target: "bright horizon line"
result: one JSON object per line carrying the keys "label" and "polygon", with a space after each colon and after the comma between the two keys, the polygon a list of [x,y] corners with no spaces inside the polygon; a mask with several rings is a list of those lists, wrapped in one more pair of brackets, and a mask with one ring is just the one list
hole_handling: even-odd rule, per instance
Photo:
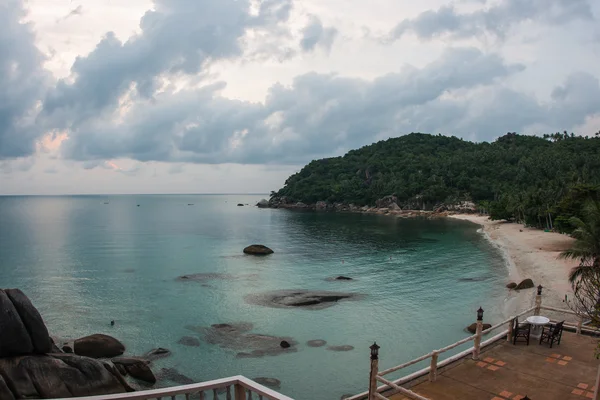
{"label": "bright horizon line", "polygon": [[138,196],[161,195],[205,195],[209,196],[226,195],[264,195],[269,196],[269,193],[246,193],[232,192],[230,193],[102,193],[75,193],[53,194],[0,194],[0,197],[49,197],[72,196]]}

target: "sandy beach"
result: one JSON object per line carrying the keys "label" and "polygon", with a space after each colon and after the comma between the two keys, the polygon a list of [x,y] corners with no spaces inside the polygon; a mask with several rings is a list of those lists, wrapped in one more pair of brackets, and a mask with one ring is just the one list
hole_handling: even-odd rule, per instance
{"label": "sandy beach", "polygon": [[[569,308],[564,301],[565,295],[572,299],[572,292],[568,279],[569,271],[578,264],[576,260],[569,260],[557,259],[560,252],[570,247],[574,239],[562,234],[526,227],[521,224],[502,221],[491,221],[487,216],[468,214],[456,214],[449,217],[473,222],[479,224],[483,227],[483,231],[491,241],[503,251],[509,266],[509,281],[519,282],[526,278],[531,278],[536,286],[540,284],[544,287],[543,294],[543,304],[549,306],[565,309]],[[521,290],[521,293],[511,292],[507,298],[514,299],[519,303],[515,308],[522,309],[532,305],[535,294],[535,289]]]}

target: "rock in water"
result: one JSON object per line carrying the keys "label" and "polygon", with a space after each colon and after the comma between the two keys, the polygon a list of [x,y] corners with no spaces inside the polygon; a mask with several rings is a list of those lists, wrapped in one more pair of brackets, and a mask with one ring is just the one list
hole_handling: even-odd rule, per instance
{"label": "rock in water", "polygon": [[346,351],[350,351],[354,349],[354,347],[350,345],[342,345],[338,346],[331,346],[327,347],[327,350],[341,352]]}
{"label": "rock in water", "polygon": [[287,348],[291,347],[290,343],[284,340],[280,342],[280,347],[283,348]]}
{"label": "rock in water", "polygon": [[243,252],[246,254],[259,255],[266,255],[274,253],[275,252],[271,249],[263,245],[258,244],[254,244],[244,248]]}
{"label": "rock in water", "polygon": [[363,298],[364,294],[322,291],[310,291],[302,290],[280,290],[262,293],[245,295],[246,303],[278,308],[292,308],[321,309],[329,307],[342,300],[355,300]]}
{"label": "rock in water", "polygon": [[344,276],[339,276],[334,279],[338,280],[353,280],[352,278]]}
{"label": "rock in water", "polygon": [[268,208],[269,206],[269,202],[265,199],[261,199],[256,205],[257,207],[262,208]]}
{"label": "rock in water", "polygon": [[34,355],[5,358],[0,358],[0,374],[13,396],[5,396],[4,390],[0,381],[0,398],[4,399],[19,398],[56,398],[114,394],[133,390],[121,378],[114,375],[108,365],[98,360],[67,354],[54,354],[50,355]]}
{"label": "rock in water", "polygon": [[5,357],[29,354],[33,353],[34,349],[30,336],[15,306],[12,302],[7,294],[4,290],[0,290],[0,357]]}
{"label": "rock in water", "polygon": [[[476,323],[473,323],[466,328],[470,333],[475,334],[476,332]],[[487,323],[484,323],[482,329],[483,330],[489,329],[492,325]]]}
{"label": "rock in water", "polygon": [[518,290],[531,288],[535,287],[534,286],[533,280],[528,278],[521,281],[515,288],[515,290]]}
{"label": "rock in water", "polygon": [[239,203],[238,202],[237,206],[241,207],[245,205],[241,203]]}
{"label": "rock in water", "polygon": [[163,348],[159,348],[151,350],[142,357],[150,361],[170,356],[171,354],[170,350]]}
{"label": "rock in water", "polygon": [[328,343],[324,340],[317,339],[315,340],[308,340],[306,344],[310,347],[321,347]]}
{"label": "rock in water", "polygon": [[124,345],[116,339],[110,336],[102,334],[95,334],[75,340],[74,345],[74,354],[95,358],[112,358],[123,354],[125,350]]}
{"label": "rock in water", "polygon": [[180,373],[174,368],[161,368],[159,375],[159,379],[163,380],[164,379],[183,385],[192,384],[196,382],[194,380]]}
{"label": "rock in water", "polygon": [[156,383],[156,378],[151,370],[148,365],[148,361],[139,358],[129,357],[120,357],[112,359],[113,364],[121,371],[121,367],[132,377],[152,384]]}
{"label": "rock in water", "polygon": [[509,289],[514,289],[518,286],[517,285],[515,282],[511,282],[506,285],[506,287]]}
{"label": "rock in water", "polygon": [[200,346],[200,342],[197,338],[189,336],[185,336],[181,338],[180,338],[178,342],[180,344],[187,346],[191,346],[196,347]]}
{"label": "rock in water", "polygon": [[253,379],[253,381],[262,385],[269,387],[273,389],[280,389],[281,385],[281,381],[275,378],[262,377],[258,377]]}
{"label": "rock in water", "polygon": [[8,297],[17,311],[30,337],[35,353],[44,354],[52,351],[52,342],[47,329],[40,314],[25,294],[20,289],[6,289],[5,291]]}

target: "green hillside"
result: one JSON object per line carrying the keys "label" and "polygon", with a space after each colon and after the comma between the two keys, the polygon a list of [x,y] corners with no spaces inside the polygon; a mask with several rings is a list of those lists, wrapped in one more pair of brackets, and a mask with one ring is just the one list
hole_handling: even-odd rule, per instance
{"label": "green hillside", "polygon": [[319,201],[374,205],[376,200],[390,194],[396,194],[400,206],[430,209],[438,204],[450,204],[462,200],[471,200],[491,211],[496,218],[514,218],[535,225],[550,223],[543,222],[546,216],[555,217],[565,208],[573,209],[573,204],[560,204],[566,201],[579,201],[579,197],[598,196],[598,189],[594,186],[600,184],[600,137],[582,137],[565,133],[538,137],[509,133],[492,143],[475,143],[452,137],[415,133],[383,141],[349,152],[343,156],[312,161],[300,171],[287,179],[283,188],[272,193],[272,197],[286,197],[291,200],[311,204]]}

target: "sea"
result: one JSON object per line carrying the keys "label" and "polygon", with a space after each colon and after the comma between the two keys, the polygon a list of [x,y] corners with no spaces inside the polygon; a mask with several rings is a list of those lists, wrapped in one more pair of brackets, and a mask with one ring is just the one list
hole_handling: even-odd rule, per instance
{"label": "sea", "polygon": [[[465,327],[475,321],[478,307],[484,308],[484,321],[494,323],[505,317],[507,266],[502,253],[485,238],[476,224],[450,219],[400,218],[381,215],[260,209],[254,205],[267,195],[220,195],[0,196],[0,287],[23,289],[39,310],[52,335],[68,340],[96,333],[110,334],[126,344],[126,355],[141,355],[158,346],[171,350],[172,356],[155,361],[151,367],[159,376],[164,369],[175,371],[197,382],[235,375],[275,378],[282,382],[277,390],[298,400],[333,400],[368,389],[369,345],[378,342],[381,369],[397,365],[468,336]],[[296,344],[292,350],[243,358],[243,341],[232,347],[209,338],[204,329],[214,324],[241,324],[252,329],[245,333],[291,338]],[[324,309],[274,308],[248,301],[253,295],[285,289],[330,291],[361,294],[354,300],[336,302]],[[264,244],[275,251],[266,257],[244,255],[242,249],[251,244]],[[396,378],[427,366],[425,361],[389,377]],[[328,342],[324,347],[311,347],[305,343],[317,339]],[[177,278],[192,274],[205,274],[201,280]],[[169,386],[178,384],[163,378],[157,386]],[[468,344],[444,354],[440,359],[467,348]],[[341,275],[353,278],[348,281],[330,280]],[[329,346],[344,346],[345,351],[332,351]]]}

